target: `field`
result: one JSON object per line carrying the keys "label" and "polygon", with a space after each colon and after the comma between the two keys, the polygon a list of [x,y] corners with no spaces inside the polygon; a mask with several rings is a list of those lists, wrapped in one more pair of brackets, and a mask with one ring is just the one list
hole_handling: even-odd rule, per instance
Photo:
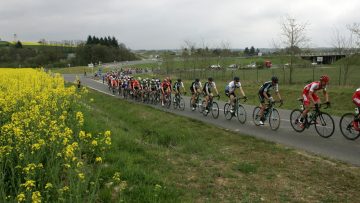
{"label": "field", "polygon": [[[99,175],[102,164],[102,159],[111,144],[111,132],[95,130],[91,132],[84,129],[84,116],[80,109],[79,103],[81,96],[86,93],[86,89],[77,89],[73,86],[65,87],[63,78],[59,75],[48,75],[43,70],[0,68],[0,75],[0,167],[0,202],[30,202],[37,203],[42,201],[47,202],[61,201],[66,202],[79,202],[88,201],[93,202],[98,201]],[[114,172],[114,184],[120,184],[120,180]]]}

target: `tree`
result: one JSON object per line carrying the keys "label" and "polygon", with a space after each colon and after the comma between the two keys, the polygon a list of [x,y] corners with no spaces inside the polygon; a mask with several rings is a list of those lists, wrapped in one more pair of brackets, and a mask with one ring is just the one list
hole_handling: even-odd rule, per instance
{"label": "tree", "polygon": [[244,51],[244,53],[247,57],[250,53],[249,48],[247,46]]}
{"label": "tree", "polygon": [[87,39],[87,40],[86,44],[90,45],[88,44],[93,44],[93,39],[91,35],[89,35]]}
{"label": "tree", "polygon": [[348,74],[349,74],[352,61],[352,56],[350,55],[355,49],[356,51],[356,46],[359,46],[356,37],[354,39],[354,35],[356,35],[356,32],[354,32],[356,29],[356,24],[352,24],[354,25],[347,26],[348,30],[348,33],[342,33],[335,27],[333,30],[333,32],[331,40],[333,48],[338,52],[338,53],[348,55],[342,60],[341,61],[340,66],[339,83],[340,85],[341,79],[342,77],[343,79],[343,83],[345,86],[347,82]]}
{"label": "tree", "polygon": [[307,42],[308,44],[309,40],[306,34],[307,26],[308,28],[308,23],[301,23],[296,20],[296,19],[289,16],[287,16],[282,20],[281,25],[281,40],[283,44],[284,45],[290,49],[290,74],[289,83],[292,84],[293,82],[293,64],[295,53],[295,48],[297,47],[302,48]]}
{"label": "tree", "polygon": [[359,47],[360,49],[360,23],[353,23],[352,25],[348,25],[347,27],[350,32],[355,36],[355,43],[358,49]]}
{"label": "tree", "polygon": [[251,46],[249,53],[251,56],[255,55],[255,50],[254,46]]}
{"label": "tree", "polygon": [[15,48],[23,48],[22,43],[19,41],[17,41],[16,45],[15,43]]}

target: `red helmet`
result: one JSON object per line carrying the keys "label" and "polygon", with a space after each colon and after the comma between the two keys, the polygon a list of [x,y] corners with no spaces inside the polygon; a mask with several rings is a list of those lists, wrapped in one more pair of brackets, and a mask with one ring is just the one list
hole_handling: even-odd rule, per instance
{"label": "red helmet", "polygon": [[328,83],[330,79],[329,76],[325,75],[323,75],[320,77],[320,81],[322,81],[326,83]]}

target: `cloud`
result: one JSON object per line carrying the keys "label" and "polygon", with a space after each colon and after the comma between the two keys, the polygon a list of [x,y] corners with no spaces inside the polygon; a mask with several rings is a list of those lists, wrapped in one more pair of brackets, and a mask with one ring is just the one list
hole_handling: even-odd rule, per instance
{"label": "cloud", "polygon": [[281,17],[287,14],[292,15],[301,22],[310,22],[308,34],[315,46],[329,46],[330,32],[335,24],[344,31],[346,24],[350,24],[360,19],[360,13],[355,9],[360,7],[360,2],[353,0],[336,1],[332,0],[309,0],[297,1],[275,0],[271,1],[259,0],[246,1],[242,0],[225,0],[221,1],[215,0],[155,0],[151,1],[129,0],[105,0],[101,1],[89,0],[65,0],[61,1],[47,0],[3,0],[0,9],[0,37],[10,40],[15,32],[20,39],[26,41],[36,41],[42,38],[49,40],[69,40],[86,39],[89,34],[100,36],[115,36],[129,47],[133,49],[167,49],[180,48],[184,41],[188,40],[200,43],[204,41],[212,46],[217,46],[223,41],[229,42],[231,48],[243,48],[247,46],[264,47],[269,47],[271,40],[279,38]]}

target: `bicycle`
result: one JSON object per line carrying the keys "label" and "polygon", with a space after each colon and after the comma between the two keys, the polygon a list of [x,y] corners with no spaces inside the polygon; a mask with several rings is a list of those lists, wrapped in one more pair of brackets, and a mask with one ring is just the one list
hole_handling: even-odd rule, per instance
{"label": "bicycle", "polygon": [[[342,133],[345,138],[351,140],[356,140],[360,135],[360,130],[359,126],[360,122],[359,117],[360,114],[358,106],[356,109],[355,107],[355,113],[346,113],[341,117],[339,125]],[[357,125],[356,127],[356,123],[357,121]]]}
{"label": "bicycle", "polygon": [[167,92],[165,92],[164,97],[164,106],[169,109],[171,105],[171,93]]}
{"label": "bicycle", "polygon": [[185,109],[185,102],[183,98],[182,98],[180,93],[176,93],[178,94],[175,94],[173,105],[174,109],[180,108],[178,109],[182,111]]}
{"label": "bicycle", "polygon": [[310,115],[305,117],[303,122],[300,122],[300,118],[304,110],[303,101],[302,97],[301,99],[297,99],[301,103],[300,105],[300,109],[295,109],[291,112],[290,116],[290,120],[292,128],[297,132],[302,132],[306,129],[310,127],[311,125],[315,125],[315,129],[320,136],[326,138],[327,138],[333,135],[335,128],[334,120],[333,119],[328,113],[320,111],[321,106],[325,104],[327,106],[323,108],[325,109],[329,108],[329,105],[325,103],[320,104],[319,107],[313,107],[313,109]]}
{"label": "bicycle", "polygon": [[[210,111],[211,113],[213,117],[213,118],[217,119],[219,115],[219,107],[217,103],[218,102],[213,101],[213,97],[209,98],[209,99],[207,107],[205,106],[205,102],[207,101],[203,100],[202,103],[202,112],[204,116],[207,116]],[[217,95],[218,100],[220,99],[220,95]],[[207,109],[208,111],[205,110]]]}
{"label": "bicycle", "polygon": [[236,97],[235,100],[234,108],[232,113],[231,114],[231,109],[233,108],[229,102],[225,103],[224,107],[224,111],[225,117],[227,120],[231,120],[233,117],[237,117],[239,122],[242,124],[244,124],[246,121],[246,111],[243,105],[240,104],[240,100],[243,99],[245,103],[247,100],[247,98],[241,97]]}
{"label": "bicycle", "polygon": [[201,114],[203,110],[202,105],[202,99],[200,97],[201,93],[197,93],[196,97],[195,98],[194,104],[193,106],[192,102],[190,98],[190,107],[191,109],[194,108],[196,109],[197,107],[199,111]]}
{"label": "bicycle", "polygon": [[[276,130],[279,128],[281,119],[280,120],[280,115],[278,111],[275,107],[276,102],[277,103],[280,103],[279,107],[283,106],[282,105],[282,102],[278,101],[274,101],[270,102],[270,101],[266,104],[266,108],[264,109],[263,116],[265,118],[265,122],[268,118],[269,124],[271,129],[275,131]],[[253,113],[253,121],[256,126],[259,126],[261,117],[260,114],[260,109],[262,109],[258,106],[254,108]]]}

